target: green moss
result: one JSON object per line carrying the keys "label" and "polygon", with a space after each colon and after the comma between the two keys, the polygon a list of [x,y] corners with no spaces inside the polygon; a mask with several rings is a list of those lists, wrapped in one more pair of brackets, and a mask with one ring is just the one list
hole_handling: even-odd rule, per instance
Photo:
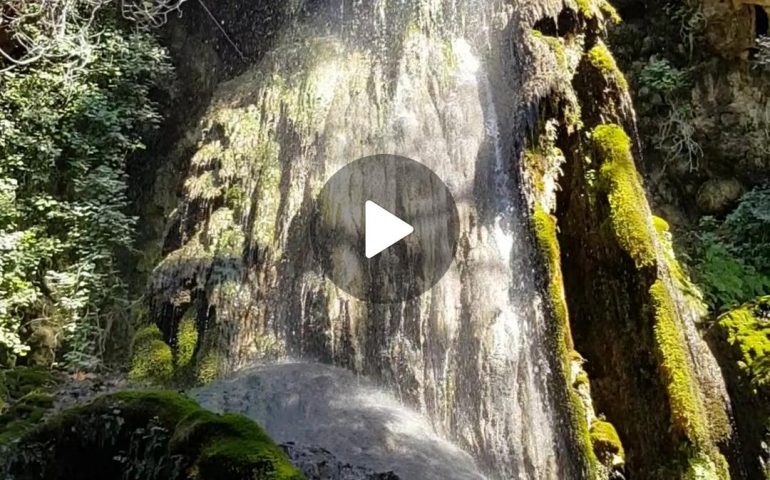
{"label": "green moss", "polygon": [[581,370],[577,375],[575,379],[574,385],[575,387],[579,387],[584,385],[588,385],[589,381],[589,379],[587,373],[583,370]]}
{"label": "green moss", "polygon": [[765,296],[726,313],[718,318],[717,325],[725,334],[727,341],[733,349],[738,368],[754,389],[760,389],[770,395],[770,296]]}
{"label": "green moss", "polygon": [[707,312],[707,308],[703,301],[703,294],[699,289],[692,281],[676,257],[673,244],[673,239],[668,222],[658,216],[653,216],[653,225],[656,231],[664,261],[677,286],[685,295],[691,307],[704,314]]}
{"label": "green moss", "polygon": [[198,333],[195,316],[196,312],[194,308],[190,308],[183,317],[180,323],[177,335],[177,345],[176,368],[185,368],[191,364],[198,342]]}
{"label": "green moss", "polygon": [[618,24],[622,22],[621,18],[614,6],[608,1],[602,0],[599,5],[599,9],[603,16],[605,20],[611,21],[613,23]]}
{"label": "green moss", "polygon": [[706,445],[709,437],[705,423],[705,418],[691,366],[687,355],[684,336],[678,324],[674,302],[663,282],[658,279],[650,289],[650,299],[654,314],[655,351],[662,380],[667,390],[670,405],[672,425],[677,433],[697,446],[702,447]]}
{"label": "green moss", "polygon": [[0,370],[0,396],[6,402],[11,403],[32,392],[41,391],[49,391],[59,383],[56,375],[52,372],[44,368],[36,367],[26,367],[22,366],[6,370]]}
{"label": "green moss", "polygon": [[684,480],[721,480],[730,479],[729,474],[726,476],[719,475],[713,461],[707,455],[696,455],[688,460],[687,470],[684,476]]}
{"label": "green moss", "polygon": [[599,174],[599,187],[607,196],[610,207],[609,217],[612,230],[620,246],[631,258],[638,268],[655,266],[657,260],[653,235],[649,227],[646,206],[646,196],[632,158],[630,139],[619,125],[599,125],[592,133],[592,139],[595,152],[601,160],[601,166]]}
{"label": "green moss", "polygon": [[17,439],[37,425],[53,407],[54,403],[54,398],[50,393],[38,392],[31,392],[11,404],[8,408],[0,417],[0,446],[5,445]]}
{"label": "green moss", "polygon": [[568,312],[561,268],[561,255],[557,235],[557,226],[556,219],[540,206],[536,206],[533,216],[533,220],[537,245],[545,262],[548,276],[548,288],[549,302],[552,308],[554,325],[553,334],[555,338],[557,356],[562,362],[562,372],[564,376],[564,383],[567,387],[567,405],[572,431],[575,436],[576,443],[581,446],[589,469],[593,472],[596,470],[598,462],[593,450],[586,420],[585,406],[578,394],[570,384],[571,361],[576,357],[581,358],[579,354],[574,351],[569,323]]}
{"label": "green moss", "polygon": [[532,29],[531,33],[533,37],[547,44],[554,55],[558,66],[563,69],[567,69],[569,65],[563,42],[559,37],[545,35],[538,30]]}
{"label": "green moss", "polygon": [[667,221],[657,216],[653,216],[653,225],[657,233],[661,235],[667,234],[671,231]]}
{"label": "green moss", "polygon": [[199,384],[206,384],[212,382],[218,377],[219,371],[219,357],[215,352],[210,352],[200,361],[196,371],[196,379]]}
{"label": "green moss", "polygon": [[0,371],[0,392],[2,396],[0,420],[0,447],[16,439],[39,423],[53,406],[54,400],[51,393],[58,383],[56,375],[45,369],[30,367],[18,367],[8,370]]}
{"label": "green moss", "polygon": [[145,381],[160,384],[164,384],[171,380],[174,370],[173,354],[170,346],[164,342],[162,334],[156,325],[151,325],[143,328],[136,334],[132,348],[132,357],[129,378],[135,381]]}
{"label": "green moss", "polygon": [[554,312],[555,320],[561,327],[565,342],[565,355],[562,357],[568,367],[568,360],[566,351],[572,350],[571,334],[569,328],[568,310],[561,269],[561,255],[557,235],[557,226],[555,218],[538,205],[534,213],[534,221],[537,243],[545,260],[549,275],[548,289],[549,299]]}
{"label": "green moss", "polygon": [[595,419],[592,424],[590,430],[591,441],[595,452],[599,458],[604,459],[610,458],[614,455],[618,455],[625,460],[625,453],[620,439],[614,426],[610,423],[606,421]]}
{"label": "green moss", "polygon": [[595,18],[595,12],[593,6],[593,0],[575,0],[578,8],[578,11],[584,18],[589,19]]}
{"label": "green moss", "polygon": [[624,76],[617,66],[614,58],[609,50],[603,42],[599,41],[586,55],[589,63],[595,68],[602,73],[604,77],[615,82],[618,87],[624,91],[628,90],[628,83]]}
{"label": "green moss", "polygon": [[[9,469],[11,474],[21,472],[45,480],[62,478],[59,473],[64,470],[71,478],[82,478],[88,473],[88,478],[120,478],[122,472],[150,464],[157,469],[141,478],[160,478],[202,480],[226,478],[248,478],[258,480],[301,480],[302,476],[289,462],[282,450],[272,442],[260,427],[245,417],[234,415],[218,415],[202,409],[193,401],[174,392],[134,392],[114,394],[99,398],[89,405],[65,411],[23,436],[12,456]],[[89,462],[81,462],[72,451],[89,451]],[[40,454],[43,447],[46,455]]]}
{"label": "green moss", "polygon": [[241,212],[243,207],[247,200],[247,195],[243,188],[238,185],[232,185],[225,191],[225,205],[232,210],[237,212]]}

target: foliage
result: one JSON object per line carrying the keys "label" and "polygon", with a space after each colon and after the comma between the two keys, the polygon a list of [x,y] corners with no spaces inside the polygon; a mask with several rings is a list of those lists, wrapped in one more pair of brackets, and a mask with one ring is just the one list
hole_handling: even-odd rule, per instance
{"label": "foliage", "polygon": [[38,368],[17,367],[9,370],[0,370],[0,450],[11,441],[38,424],[44,416],[53,406],[53,398],[51,394],[59,381],[56,376],[47,370]]}
{"label": "foliage", "polygon": [[[126,312],[126,289],[116,273],[119,256],[131,248],[135,220],[128,213],[126,162],[130,154],[144,147],[142,141],[160,121],[150,95],[153,89],[166,83],[171,71],[165,52],[148,33],[129,30],[104,13],[92,17],[94,1],[66,2],[72,9],[60,29],[54,33],[44,21],[61,13],[47,11],[63,7],[61,2],[17,4],[19,9],[37,9],[42,14],[21,16],[7,28],[30,50],[44,44],[47,53],[0,73],[0,264],[0,354],[8,364],[30,351],[29,336],[38,329],[50,330],[57,346],[65,346],[64,363],[74,368],[94,368],[103,351],[103,334]],[[83,18],[99,33],[83,37]]]}
{"label": "foliage", "polygon": [[736,209],[721,222],[711,217],[704,217],[701,221],[695,239],[692,256],[695,260],[693,267],[695,280],[701,286],[708,304],[715,311],[725,310],[742,304],[758,296],[770,294],[770,213],[770,189],[764,188],[745,193]]}
{"label": "foliage", "polygon": [[652,59],[643,69],[639,75],[639,82],[641,87],[646,87],[665,96],[667,96],[683,88],[687,87],[689,82],[687,73],[674,67],[665,59]]}
{"label": "foliage", "polygon": [[185,0],[5,0],[0,11],[0,24],[13,40],[10,45],[0,45],[0,72],[26,67],[43,60],[65,63],[72,70],[87,69],[91,61],[91,52],[101,33],[103,26],[99,20],[105,11],[119,9],[123,17],[140,26],[160,26],[166,23],[169,14],[178,10]]}
{"label": "foliage", "polygon": [[759,271],[770,272],[770,187],[755,189],[744,194],[735,210],[727,216],[721,228],[727,233],[729,240],[729,250],[735,255],[745,260]]}
{"label": "foliage", "polygon": [[[10,477],[50,479],[78,478],[181,479],[203,480],[225,478],[247,478],[263,480],[302,480],[302,476],[289,462],[282,450],[252,420],[236,415],[218,415],[200,408],[195,402],[174,392],[141,392],[131,391],[101,397],[89,405],[63,412],[23,436],[2,466]],[[83,462],[73,451],[89,451],[89,462]]]}
{"label": "foliage", "polygon": [[698,235],[700,251],[695,268],[695,278],[702,288],[707,302],[713,311],[717,311],[726,309],[739,304],[746,300],[770,291],[770,277],[758,271],[741,258],[731,253],[727,245],[713,232],[704,232]]}

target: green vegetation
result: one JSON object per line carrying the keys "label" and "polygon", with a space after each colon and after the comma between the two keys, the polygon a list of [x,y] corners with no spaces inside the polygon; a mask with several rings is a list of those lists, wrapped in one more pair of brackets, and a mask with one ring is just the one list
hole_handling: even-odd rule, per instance
{"label": "green vegetation", "polygon": [[[135,219],[128,213],[126,166],[131,154],[144,148],[143,142],[153,131],[160,119],[150,91],[167,85],[171,71],[165,52],[150,34],[134,30],[114,18],[112,9],[94,10],[94,2],[69,0],[64,14],[59,15],[60,2],[48,3],[13,1],[11,21],[0,26],[0,33],[40,48],[38,58],[23,57],[16,64],[7,59],[0,61],[0,265],[0,365],[12,365],[22,356],[42,363],[61,362],[75,369],[94,369],[104,357],[104,334],[111,323],[126,322],[128,292],[118,273],[118,257],[126,255],[132,245]],[[34,355],[36,349],[45,350],[46,356]],[[23,45],[13,45],[13,51],[24,51]]]}
{"label": "green vegetation", "polygon": [[154,324],[143,328],[137,333],[133,342],[131,368],[129,374],[129,378],[135,381],[144,381],[164,385],[171,380],[174,374],[175,366],[171,348],[163,339],[161,331]]}
{"label": "green vegetation", "polygon": [[693,283],[687,272],[677,258],[673,242],[673,237],[668,223],[663,219],[653,215],[653,223],[661,248],[662,256],[667,266],[669,272],[676,283],[676,285],[687,297],[690,301],[690,305],[698,310],[705,313],[706,309],[703,299],[703,295],[699,288]]}
{"label": "green vegetation", "polygon": [[[568,312],[561,270],[561,260],[557,232],[556,219],[543,209],[539,207],[534,211],[534,220],[537,242],[546,264],[549,275],[548,290],[550,303],[554,311],[555,322],[563,326],[563,336],[566,342],[566,347],[570,350],[572,344],[569,329]],[[566,351],[563,358],[567,360]]]}
{"label": "green vegetation", "polygon": [[594,450],[599,458],[611,457],[617,455],[622,458],[625,458],[625,453],[622,444],[615,428],[611,423],[597,419],[593,421],[590,430],[591,440]]}
{"label": "green vegetation", "polygon": [[599,5],[599,9],[603,16],[605,20],[613,23],[618,24],[622,22],[622,19],[613,5],[609,1],[605,0],[601,0]]}
{"label": "green vegetation", "polygon": [[599,41],[586,55],[589,63],[604,75],[605,78],[614,82],[620,89],[624,91],[628,89],[628,83],[623,74],[618,68],[614,58],[609,50],[603,42]]}
{"label": "green vegetation", "polygon": [[581,446],[589,469],[595,471],[598,461],[593,446],[586,421],[585,407],[577,392],[570,383],[571,361],[572,357],[579,356],[573,349],[573,345],[568,315],[568,311],[561,269],[561,255],[557,235],[557,226],[556,219],[541,207],[537,206],[534,212],[534,224],[536,241],[547,269],[549,303],[552,310],[554,331],[553,333],[556,343],[557,358],[562,359],[562,364],[565,384],[568,388],[567,392],[568,412],[576,444]]}
{"label": "green vegetation", "polygon": [[616,24],[621,22],[621,18],[612,4],[607,0],[574,0],[578,8],[578,12],[584,19],[595,19],[596,17],[597,8],[605,21],[608,21]]}
{"label": "green vegetation", "polygon": [[[192,400],[172,392],[125,392],[102,397],[88,405],[63,412],[23,436],[4,460],[0,461],[0,470],[18,479],[115,478],[151,480],[243,478],[258,480],[302,480],[302,476],[289,462],[282,450],[272,442],[260,427],[245,417],[234,415],[218,415],[202,409]],[[89,451],[87,463],[76,453]]]}
{"label": "green vegetation", "polygon": [[600,189],[606,193],[610,206],[609,218],[612,231],[620,246],[631,258],[638,268],[654,266],[656,261],[655,246],[648,222],[646,207],[646,196],[634,164],[631,152],[630,139],[619,125],[600,125],[592,133],[593,148],[601,162],[599,177]]}
{"label": "green vegetation", "polygon": [[676,308],[668,290],[662,281],[657,280],[650,289],[651,306],[654,313],[655,352],[658,362],[660,373],[668,392],[672,421],[676,432],[696,445],[703,446],[707,443],[708,435],[704,414],[699,398],[698,389],[685,348],[685,340],[677,319]]}
{"label": "green vegetation", "polygon": [[52,392],[58,383],[57,377],[47,370],[38,368],[18,367],[13,369],[0,370],[0,449],[7,444],[38,424],[53,406]]}
{"label": "green vegetation", "polygon": [[687,73],[671,65],[667,59],[652,59],[641,71],[638,78],[640,87],[645,87],[666,97],[676,93],[689,86],[689,78]]}
{"label": "green vegetation", "polygon": [[547,45],[554,55],[558,66],[562,69],[567,69],[569,65],[568,64],[567,55],[565,51],[565,47],[562,38],[546,35],[537,30],[532,30],[532,35],[537,39],[543,42]]}
{"label": "green vegetation", "polygon": [[711,217],[703,217],[690,245],[694,278],[704,292],[705,298],[712,311],[719,312],[735,307],[759,296],[770,294],[770,214],[770,189],[758,189],[744,194],[737,208],[721,222]]}
{"label": "green vegetation", "polygon": [[198,332],[194,315],[196,313],[194,309],[190,309],[180,323],[177,335],[177,341],[176,364],[178,368],[184,368],[191,364],[198,342]]}
{"label": "green vegetation", "polygon": [[770,393],[770,296],[764,296],[720,316],[716,325],[724,332],[728,343],[735,353],[736,363],[745,378],[754,390],[763,390]]}
{"label": "green vegetation", "polygon": [[[131,362],[129,376],[130,380],[161,386],[176,385],[185,386],[196,382],[196,376],[201,377],[199,370],[211,368],[207,356],[198,364],[195,357],[198,350],[198,341],[199,335],[195,319],[195,308],[190,308],[180,321],[172,347],[164,340],[163,335],[157,326],[153,325],[146,326],[138,331],[133,341]],[[214,379],[216,375],[216,370],[203,378],[199,378],[197,383],[206,383]]]}

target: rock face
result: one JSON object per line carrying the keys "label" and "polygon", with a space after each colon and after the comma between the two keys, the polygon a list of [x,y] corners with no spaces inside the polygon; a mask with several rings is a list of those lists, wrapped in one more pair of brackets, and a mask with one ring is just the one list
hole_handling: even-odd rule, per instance
{"label": "rock face", "polygon": [[[160,260],[149,282],[150,311],[167,341],[178,351],[180,322],[194,317],[199,334],[192,363],[202,383],[259,361],[298,357],[338,365],[388,386],[400,399],[429,417],[433,428],[466,449],[491,479],[605,478],[626,471],[638,478],[729,478],[725,453],[733,441],[726,395],[716,363],[695,328],[699,312],[684,298],[672,249],[656,231],[633,159],[640,149],[628,86],[603,39],[606,21],[618,16],[606,1],[417,1],[375,0],[371,2],[298,2],[313,15],[298,15],[277,38],[274,49],[234,78],[220,85],[194,134],[181,197],[168,226]],[[344,295],[328,282],[311,244],[315,196],[335,170],[357,158],[384,152],[418,159],[447,182],[458,203],[462,235],[455,265],[431,292],[407,303],[369,305]],[[297,393],[286,401],[312,410],[319,407]],[[217,385],[208,398],[221,403],[225,386]],[[315,424],[306,421],[303,428],[295,437],[312,436]],[[579,359],[584,349],[590,389]],[[243,404],[243,392],[232,397]]]}
{"label": "rock face", "polygon": [[[572,440],[563,378],[552,373],[563,366],[547,346],[551,335],[531,262],[532,248],[512,162],[520,155],[533,104],[549,90],[548,69],[540,68],[542,47],[527,33],[543,17],[556,18],[563,8],[560,1],[409,2],[379,0],[352,7],[346,2],[309,6],[315,14],[299,19],[283,32],[274,52],[240,76],[220,86],[196,134],[197,144],[184,185],[184,195],[168,228],[163,259],[153,273],[149,289],[153,312],[172,344],[179,319],[192,311],[202,332],[197,357],[200,379],[209,379],[261,359],[301,356],[338,364],[390,384],[405,401],[428,413],[437,427],[471,451],[485,468],[500,478],[579,478],[586,468],[585,447]],[[406,303],[383,306],[365,304],[338,292],[325,278],[312,248],[313,200],[327,178],[345,163],[379,152],[391,152],[420,160],[445,180],[459,204],[462,237],[456,263],[431,293]]]}
{"label": "rock face", "polygon": [[[767,133],[770,129],[770,87],[766,67],[756,61],[761,54],[757,39],[762,33],[762,17],[767,8],[760,2],[706,0],[679,4],[655,0],[647,2],[626,0],[618,3],[626,22],[612,33],[612,47],[619,55],[623,69],[632,79],[645,161],[641,166],[651,180],[650,187],[656,205],[677,205],[680,211],[692,219],[702,213],[717,213],[698,205],[698,192],[703,182],[736,179],[747,189],[766,183],[770,178],[770,163],[767,148]],[[656,82],[661,78],[654,67],[660,63],[672,68],[668,74],[681,75],[670,91]]]}

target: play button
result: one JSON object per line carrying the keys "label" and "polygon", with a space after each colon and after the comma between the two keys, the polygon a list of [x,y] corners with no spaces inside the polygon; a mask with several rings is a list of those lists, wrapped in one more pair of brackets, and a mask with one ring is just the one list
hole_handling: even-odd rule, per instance
{"label": "play button", "polygon": [[315,202],[312,240],[317,259],[325,275],[344,291],[364,301],[375,303],[395,303],[412,299],[431,289],[451,266],[457,248],[459,219],[454,200],[448,188],[436,174],[419,162],[395,155],[376,155],[353,161],[335,173],[326,183]]}
{"label": "play button", "polygon": [[377,255],[392,245],[400,241],[414,232],[414,227],[389,212],[372,201],[367,201],[365,205],[365,233],[366,257],[369,259]]}

